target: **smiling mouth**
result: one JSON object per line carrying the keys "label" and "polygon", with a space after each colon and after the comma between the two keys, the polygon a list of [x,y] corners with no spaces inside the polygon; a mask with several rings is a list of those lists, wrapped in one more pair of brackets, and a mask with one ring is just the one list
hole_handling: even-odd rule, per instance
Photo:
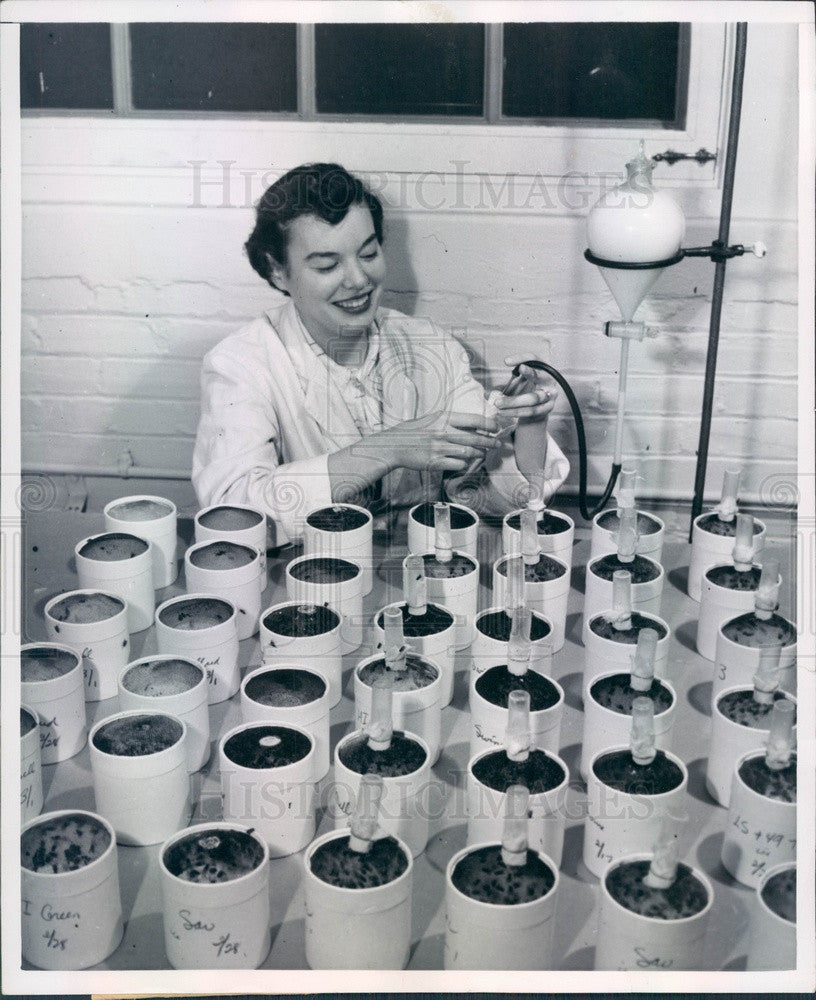
{"label": "smiling mouth", "polygon": [[372,295],[372,291],[362,295],[344,300],[334,302],[333,304],[347,313],[358,314],[367,311],[371,301]]}

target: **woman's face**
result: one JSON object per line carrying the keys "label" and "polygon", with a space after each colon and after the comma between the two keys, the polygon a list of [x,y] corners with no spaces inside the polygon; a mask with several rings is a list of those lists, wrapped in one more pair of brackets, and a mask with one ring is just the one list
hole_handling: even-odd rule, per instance
{"label": "woman's face", "polygon": [[284,268],[274,263],[272,273],[276,285],[289,293],[308,332],[324,350],[334,337],[358,336],[364,333],[372,321],[381,297],[385,275],[385,263],[369,209],[363,205],[352,205],[342,222],[332,225],[315,216],[300,216],[291,223],[288,232],[287,264]]}

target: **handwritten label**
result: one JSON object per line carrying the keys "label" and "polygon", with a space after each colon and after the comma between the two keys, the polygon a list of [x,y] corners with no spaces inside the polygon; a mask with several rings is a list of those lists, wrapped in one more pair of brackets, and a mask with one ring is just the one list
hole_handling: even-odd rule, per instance
{"label": "handwritten label", "polygon": [[40,722],[40,742],[41,750],[57,746],[60,738],[58,734],[54,733],[53,729],[58,727],[57,717],[55,716],[49,720]]}
{"label": "handwritten label", "polygon": [[197,662],[205,669],[209,686],[216,686],[218,683],[218,679],[216,675],[215,668],[220,665],[220,656],[215,658],[216,659],[209,660],[204,656],[197,658]]}
{"label": "handwritten label", "polygon": [[54,929],[50,929],[49,931],[43,933],[42,936],[46,941],[46,947],[49,949],[66,950],[67,938],[60,938]]}
{"label": "handwritten label", "polygon": [[239,954],[240,942],[230,940],[232,935],[228,932],[227,934],[223,935],[216,941],[211,943],[216,950],[216,954],[219,959],[222,955]]}
{"label": "handwritten label", "polygon": [[64,911],[60,911],[53,909],[50,903],[44,903],[40,911],[40,917],[45,921],[57,921],[70,920],[74,922],[76,927],[76,923],[80,918],[80,913],[68,910]]}
{"label": "handwritten label", "polygon": [[503,741],[486,735],[479,724],[474,723],[476,737],[489,744],[497,746],[504,746]]}
{"label": "handwritten label", "polygon": [[750,877],[761,878],[774,863],[795,856],[797,839],[779,831],[752,827],[750,821],[737,811],[731,820],[730,837],[749,841],[744,850],[745,855],[751,855],[748,859]]}
{"label": "handwritten label", "polygon": [[637,956],[636,966],[640,968],[648,968],[669,969],[673,964],[673,959],[662,959],[659,957],[649,957],[646,952],[645,948],[641,946],[635,946],[634,951]]}
{"label": "handwritten label", "polygon": [[181,909],[178,912],[182,922],[183,929],[187,931],[203,931],[210,932],[215,929],[215,924],[199,920],[195,920],[191,919],[191,913],[189,909]]}
{"label": "handwritten label", "polygon": [[612,862],[613,858],[613,855],[605,850],[605,842],[597,839],[594,841],[594,846],[596,850],[596,857],[599,859]]}

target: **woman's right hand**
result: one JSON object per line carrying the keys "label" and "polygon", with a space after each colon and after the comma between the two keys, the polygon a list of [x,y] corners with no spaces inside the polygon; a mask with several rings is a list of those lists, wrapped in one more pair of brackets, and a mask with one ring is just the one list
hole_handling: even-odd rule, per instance
{"label": "woman's right hand", "polygon": [[501,442],[492,436],[498,429],[497,419],[479,414],[437,411],[418,418],[402,422],[376,435],[379,444],[388,450],[391,468],[401,467],[421,471],[438,471],[464,472],[475,458],[483,459],[488,451],[500,447]]}

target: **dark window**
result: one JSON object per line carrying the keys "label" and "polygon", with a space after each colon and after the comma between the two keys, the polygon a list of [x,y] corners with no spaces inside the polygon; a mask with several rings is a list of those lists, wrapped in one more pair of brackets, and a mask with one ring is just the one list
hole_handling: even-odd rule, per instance
{"label": "dark window", "polygon": [[483,115],[484,43],[484,26],[480,24],[347,24],[321,24],[316,26],[316,104],[318,113],[413,116],[479,116]]}
{"label": "dark window", "polygon": [[103,23],[61,24],[39,23],[21,24],[20,43],[20,69],[21,107],[28,109],[69,109],[84,110],[113,108],[113,96],[111,60],[110,25]]}
{"label": "dark window", "polygon": [[130,25],[133,104],[136,109],[294,112],[297,107],[296,53],[296,29],[294,24],[151,23]]}
{"label": "dark window", "polygon": [[683,53],[686,36],[682,26],[676,23],[561,23],[557,24],[505,24],[504,29],[504,69],[503,114],[508,117],[655,121],[682,128],[685,124],[683,75],[686,71]]}

